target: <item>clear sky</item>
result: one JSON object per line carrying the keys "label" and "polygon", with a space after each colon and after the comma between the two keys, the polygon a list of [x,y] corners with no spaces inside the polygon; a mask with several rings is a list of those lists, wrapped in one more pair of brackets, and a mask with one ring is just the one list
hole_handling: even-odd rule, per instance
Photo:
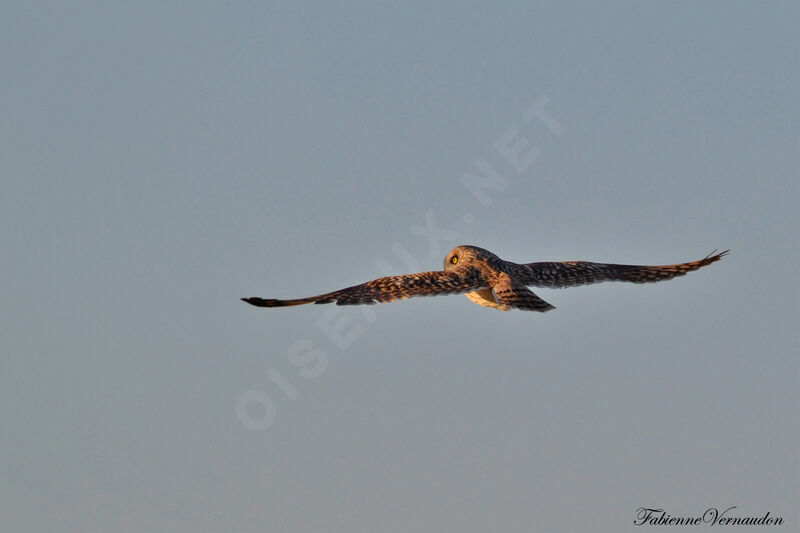
{"label": "clear sky", "polygon": [[[150,2],[20,2],[5,4],[0,22],[0,325],[0,516],[3,531],[180,531],[295,532],[633,531],[637,507],[657,507],[679,517],[735,506],[741,516],[782,515],[785,531],[799,530],[800,406],[798,350],[798,177],[800,173],[800,8],[796,2],[421,3],[411,6],[386,3]],[[546,314],[503,312],[476,306],[462,296],[410,300],[363,309],[326,306],[258,310],[239,301],[240,296],[299,298],[360,283],[390,272],[440,269],[445,253],[456,244],[474,244],[518,262],[578,259],[660,265],[699,259],[715,248],[733,250],[723,261],[678,280],[648,286],[612,284],[538,293],[559,309]],[[475,196],[461,183],[485,169],[498,173],[494,186]]]}

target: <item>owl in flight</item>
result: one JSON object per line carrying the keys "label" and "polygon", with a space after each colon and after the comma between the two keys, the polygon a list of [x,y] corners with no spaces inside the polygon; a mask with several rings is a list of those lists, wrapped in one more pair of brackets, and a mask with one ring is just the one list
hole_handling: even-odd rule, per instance
{"label": "owl in flight", "polygon": [[727,254],[728,250],[718,253],[713,252],[703,259],[686,263],[658,266],[623,265],[580,261],[558,262],[540,262],[520,264],[504,260],[487,250],[473,246],[457,246],[445,257],[444,270],[383,277],[359,285],[312,297],[291,300],[263,299],[258,297],[242,298],[245,302],[258,307],[279,307],[301,305],[310,303],[321,304],[353,305],[382,303],[419,296],[430,296],[463,293],[473,302],[486,307],[507,311],[513,308],[528,311],[545,312],[555,308],[530,290],[527,286],[554,288],[563,288],[607,281],[620,281],[636,283],[658,282],[681,276],[717,261]]}

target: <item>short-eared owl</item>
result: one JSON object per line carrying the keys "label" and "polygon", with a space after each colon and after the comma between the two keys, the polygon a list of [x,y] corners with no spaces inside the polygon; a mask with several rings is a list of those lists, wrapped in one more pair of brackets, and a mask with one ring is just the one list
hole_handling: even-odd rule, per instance
{"label": "short-eared owl", "polygon": [[255,297],[241,299],[246,302],[258,307],[277,307],[301,305],[310,303],[321,304],[336,302],[337,306],[381,303],[418,296],[430,296],[459,293],[465,293],[470,300],[480,305],[507,311],[513,308],[530,311],[545,312],[555,308],[537,296],[526,286],[562,288],[607,281],[620,281],[636,283],[658,282],[681,276],[717,261],[727,254],[727,250],[717,254],[716,250],[703,259],[686,263],[658,266],[620,265],[580,261],[558,262],[542,262],[519,264],[507,261],[484,249],[473,246],[457,246],[446,257],[443,270],[384,277],[358,285],[321,295],[293,300],[264,299]]}

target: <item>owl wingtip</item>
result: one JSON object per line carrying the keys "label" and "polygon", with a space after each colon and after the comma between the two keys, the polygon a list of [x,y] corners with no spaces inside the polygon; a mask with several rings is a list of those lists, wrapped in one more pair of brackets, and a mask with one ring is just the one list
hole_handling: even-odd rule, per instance
{"label": "owl wingtip", "polygon": [[251,305],[258,307],[274,307],[277,301],[273,300],[266,300],[262,298],[256,297],[250,297],[248,298],[241,298],[241,300]]}
{"label": "owl wingtip", "polygon": [[270,299],[266,299],[258,297],[251,297],[249,298],[241,298],[241,300],[251,305],[258,307],[266,307],[270,308],[279,307],[286,307],[302,305],[309,303],[315,300],[311,299],[288,300]]}

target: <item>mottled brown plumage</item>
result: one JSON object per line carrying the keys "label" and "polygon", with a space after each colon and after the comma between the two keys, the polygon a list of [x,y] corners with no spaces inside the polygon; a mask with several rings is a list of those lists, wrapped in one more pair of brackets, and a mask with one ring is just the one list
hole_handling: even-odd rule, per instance
{"label": "mottled brown plumage", "polygon": [[246,302],[258,307],[277,307],[301,305],[309,303],[321,304],[334,302],[338,305],[353,305],[383,303],[411,297],[463,293],[472,301],[480,305],[507,311],[513,308],[524,310],[544,312],[554,308],[527,288],[527,286],[563,288],[607,281],[622,281],[636,283],[657,282],[684,275],[721,259],[728,251],[717,253],[713,252],[703,259],[695,262],[658,266],[621,265],[580,261],[560,262],[544,262],[519,264],[503,260],[489,251],[473,246],[458,246],[445,257],[444,270],[379,278],[359,285],[312,297],[290,300],[265,299],[254,297],[241,299]]}

